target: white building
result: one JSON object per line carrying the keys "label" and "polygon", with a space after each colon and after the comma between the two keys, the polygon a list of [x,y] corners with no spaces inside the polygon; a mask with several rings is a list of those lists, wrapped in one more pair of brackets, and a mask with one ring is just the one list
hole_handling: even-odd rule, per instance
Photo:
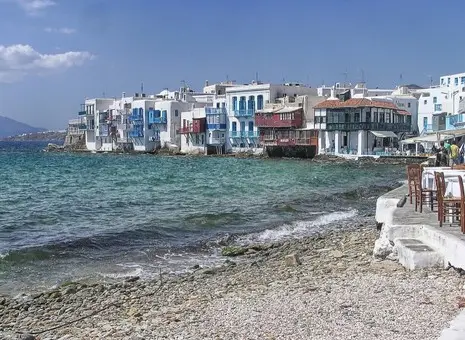
{"label": "white building", "polygon": [[182,153],[199,154],[205,154],[207,151],[206,119],[206,108],[194,108],[193,110],[187,111],[181,113],[181,127],[180,131],[181,137],[180,147]]}
{"label": "white building", "polygon": [[350,98],[350,90],[338,97],[333,94],[325,101],[318,104],[314,107],[315,113],[315,127],[318,131],[318,153],[343,153],[361,155],[369,155],[384,151],[384,148],[392,146],[392,138],[396,138],[401,134],[411,130],[411,119],[410,112],[398,108],[391,99],[375,98]]}
{"label": "white building", "polygon": [[90,99],[84,104],[86,119],[86,145],[88,150],[95,151],[113,151],[117,150],[152,151],[161,147],[170,146],[180,146],[181,140],[179,132],[181,125],[181,112],[189,110],[193,105],[193,101],[184,100],[186,93],[184,88],[177,92],[162,91],[159,95],[147,95],[143,93],[127,97],[124,92],[120,99]]}
{"label": "white building", "polygon": [[465,73],[457,73],[459,74],[446,75],[440,77],[440,85],[431,86],[430,88],[417,90],[416,92],[420,95],[419,99],[418,114],[418,128],[420,133],[432,132],[434,130],[438,130],[445,129],[445,116],[458,114],[460,103],[465,97]]}
{"label": "white building", "polygon": [[225,140],[225,147],[227,151],[238,152],[249,150],[254,150],[260,152],[259,131],[255,123],[255,111],[264,109],[264,103],[271,103],[275,102],[277,98],[288,96],[296,97],[297,96],[308,95],[317,96],[317,90],[298,84],[288,83],[283,85],[267,84],[263,84],[259,82],[252,82],[251,84],[239,85],[226,88],[226,104],[227,119],[226,126],[218,133],[230,137]]}
{"label": "white building", "polygon": [[379,88],[371,89],[367,88],[365,83],[361,83],[351,84],[337,83],[333,86],[329,86],[323,85],[317,88],[317,96],[330,97],[333,92],[336,96],[349,90],[352,98],[357,97],[373,97],[390,95],[394,91],[391,89],[377,89]]}

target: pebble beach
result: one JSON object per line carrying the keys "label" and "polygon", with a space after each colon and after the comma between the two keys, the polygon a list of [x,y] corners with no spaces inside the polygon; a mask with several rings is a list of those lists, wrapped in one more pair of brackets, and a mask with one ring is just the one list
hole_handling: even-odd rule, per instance
{"label": "pebble beach", "polygon": [[373,244],[379,233],[372,225],[361,225],[346,231],[333,231],[297,240],[247,247],[240,256],[226,257],[222,266],[213,268],[194,267],[190,273],[174,276],[162,273],[158,279],[146,282],[136,277],[127,278],[124,282],[107,284],[99,283],[87,284],[70,282],[54,290],[28,296],[14,297],[0,297],[0,339],[249,339],[437,339],[441,331],[459,312],[458,299],[463,293],[464,279],[453,270],[435,269],[409,272],[396,262],[388,260],[380,261],[372,257]]}

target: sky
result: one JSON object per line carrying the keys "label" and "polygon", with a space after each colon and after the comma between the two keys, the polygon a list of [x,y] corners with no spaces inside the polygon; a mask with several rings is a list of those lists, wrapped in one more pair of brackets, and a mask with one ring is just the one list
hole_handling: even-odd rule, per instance
{"label": "sky", "polygon": [[330,1],[298,0],[219,0],[184,0],[170,1],[148,0],[0,0],[0,114],[39,127],[64,130],[69,119],[74,118],[86,98],[106,96],[119,97],[122,92],[130,93],[139,92],[143,81],[145,93],[157,93],[166,88],[173,90],[179,88],[183,79],[192,89],[201,90],[206,79],[211,83],[230,79],[242,84],[254,80],[258,72],[260,81],[273,83],[298,82],[315,87],[347,81],[353,83],[365,80],[369,87],[392,88],[401,83],[429,86],[431,77],[438,84],[440,75],[465,72],[465,45],[461,40],[465,0],[334,0]]}

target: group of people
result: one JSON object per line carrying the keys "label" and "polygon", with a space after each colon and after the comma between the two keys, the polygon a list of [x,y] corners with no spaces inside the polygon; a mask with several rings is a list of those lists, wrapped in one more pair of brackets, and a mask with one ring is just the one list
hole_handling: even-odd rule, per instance
{"label": "group of people", "polygon": [[441,141],[439,147],[433,146],[432,150],[436,155],[436,166],[451,166],[456,164],[460,164],[464,163],[465,143],[461,142],[459,146],[456,140],[451,141],[453,142],[445,141],[446,142]]}

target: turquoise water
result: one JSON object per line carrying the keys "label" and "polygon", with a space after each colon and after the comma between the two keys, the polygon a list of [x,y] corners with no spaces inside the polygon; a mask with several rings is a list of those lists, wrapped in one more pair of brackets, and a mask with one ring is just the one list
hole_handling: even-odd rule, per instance
{"label": "turquoise water", "polygon": [[149,277],[160,270],[182,271],[196,264],[214,264],[217,259],[215,255],[219,245],[230,243],[264,242],[287,237],[298,237],[330,227],[339,227],[348,221],[373,214],[377,196],[395,187],[404,176],[404,167],[385,165],[325,164],[300,160],[270,160],[203,157],[160,157],[149,155],[78,154],[40,152],[45,144],[33,143],[0,143],[0,292],[15,292],[23,290],[45,288],[73,279],[104,279],[136,274]]}

